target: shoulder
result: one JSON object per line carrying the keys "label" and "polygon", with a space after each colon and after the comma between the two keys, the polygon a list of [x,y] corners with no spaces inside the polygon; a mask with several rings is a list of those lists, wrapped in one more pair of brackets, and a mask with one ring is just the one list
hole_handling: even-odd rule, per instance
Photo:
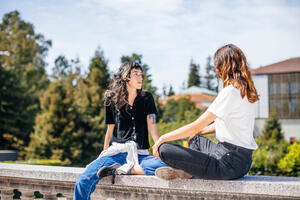
{"label": "shoulder", "polygon": [[146,98],[147,97],[150,98],[148,97],[153,97],[151,92],[145,91],[143,91]]}
{"label": "shoulder", "polygon": [[228,85],[219,92],[215,100],[217,102],[219,102],[223,104],[226,101],[230,101],[235,95],[236,91],[240,91],[239,90],[235,88],[231,85]]}
{"label": "shoulder", "polygon": [[151,92],[146,91],[142,91],[140,94],[143,99],[145,100],[149,100],[153,99],[153,96]]}
{"label": "shoulder", "polygon": [[154,99],[152,93],[147,91],[141,91],[140,95],[139,93],[140,98],[139,96],[140,101],[141,101],[147,104],[152,104],[154,103]]}
{"label": "shoulder", "polygon": [[234,90],[238,90],[231,85],[229,85],[227,86],[220,91],[220,93],[223,92],[224,93],[233,92]]}
{"label": "shoulder", "polygon": [[235,88],[231,85],[228,85],[219,92],[218,96],[230,96],[240,91],[238,90],[240,89]]}
{"label": "shoulder", "polygon": [[113,107],[113,102],[110,97],[106,97],[104,100],[104,106],[107,107]]}

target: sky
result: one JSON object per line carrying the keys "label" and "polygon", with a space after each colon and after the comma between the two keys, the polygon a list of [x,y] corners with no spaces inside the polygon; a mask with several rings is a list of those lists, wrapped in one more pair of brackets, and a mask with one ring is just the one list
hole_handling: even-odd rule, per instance
{"label": "sky", "polygon": [[187,82],[190,62],[192,58],[195,63],[200,64],[201,73],[204,73],[207,57],[212,56],[218,48],[228,43],[232,43],[240,47],[245,54],[251,67],[255,68],[295,57],[300,57],[300,1],[295,0],[181,0],[49,0],[0,0],[0,16],[16,9],[20,12],[22,19],[33,24],[36,32],[44,35],[46,39],[52,40],[52,46],[46,58],[48,63],[47,72],[51,73],[55,58],[63,54],[69,59],[79,57],[84,67],[83,71],[87,71],[89,63],[95,52],[96,48],[100,46],[104,52],[104,56],[109,60],[109,70],[114,73],[120,65],[120,59],[122,55],[129,55],[133,53],[142,54],[144,63],[148,64],[150,68],[149,72],[152,76],[153,85],[158,87],[160,94],[164,85],[172,85],[177,93],[183,84]]}

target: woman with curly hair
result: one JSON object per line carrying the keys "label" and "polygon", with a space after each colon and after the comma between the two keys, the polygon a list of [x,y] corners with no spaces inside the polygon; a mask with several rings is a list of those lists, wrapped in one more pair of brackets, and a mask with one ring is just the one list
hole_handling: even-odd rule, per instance
{"label": "woman with curly hair", "polygon": [[[254,122],[255,116],[255,107],[254,102],[259,100],[244,53],[236,46],[232,44],[228,44],[217,50],[214,56],[214,63],[218,77],[223,80],[223,88],[213,102],[203,114],[195,121],[185,126],[161,136],[153,147],[153,152],[155,156],[159,157],[167,164],[173,168],[163,167],[156,170],[156,175],[161,178],[166,179],[174,179],[183,173],[180,169],[196,178],[213,179],[221,179],[225,180],[243,177],[249,171],[252,161],[252,151],[258,147],[253,137]],[[189,148],[185,148],[181,146],[172,144],[164,143],[171,141],[185,138],[189,136]],[[216,133],[217,144],[206,138],[198,135],[210,134],[208,133]]]}
{"label": "woman with curly hair", "polygon": [[155,143],[159,137],[156,125],[156,115],[157,113],[154,101],[151,93],[142,90],[142,83],[143,79],[141,66],[137,63],[133,62],[126,62],[121,65],[118,71],[114,76],[108,89],[105,94],[105,121],[107,128],[104,144],[104,148],[99,157],[87,166],[84,172],[78,179],[75,186],[74,197],[75,200],[90,199],[90,195],[94,192],[96,185],[100,179],[106,176],[118,174],[137,174],[154,175],[156,169],[165,165],[160,159],[148,154],[148,148],[150,147],[148,139],[148,133],[149,131]]}

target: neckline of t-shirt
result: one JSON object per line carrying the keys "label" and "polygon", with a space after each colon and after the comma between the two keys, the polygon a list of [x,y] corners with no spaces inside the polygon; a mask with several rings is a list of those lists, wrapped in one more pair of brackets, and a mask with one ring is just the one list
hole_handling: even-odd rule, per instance
{"label": "neckline of t-shirt", "polygon": [[136,101],[142,96],[139,94],[138,93],[134,100],[132,105],[128,103],[129,107],[133,108],[136,103]]}

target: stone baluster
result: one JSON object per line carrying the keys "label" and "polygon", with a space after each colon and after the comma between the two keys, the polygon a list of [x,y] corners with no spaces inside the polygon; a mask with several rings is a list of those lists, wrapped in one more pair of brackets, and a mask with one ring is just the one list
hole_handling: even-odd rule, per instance
{"label": "stone baluster", "polygon": [[14,193],[13,195],[13,189],[11,188],[0,188],[1,194],[1,200],[12,200],[13,198]]}
{"label": "stone baluster", "polygon": [[57,200],[56,193],[45,193],[44,191],[43,196],[43,200]]}
{"label": "stone baluster", "polygon": [[[70,200],[70,198],[66,197],[58,197],[57,200]],[[71,199],[73,199],[72,197]]]}
{"label": "stone baluster", "polygon": [[63,198],[65,198],[65,200],[73,200],[73,195],[65,195],[63,196],[65,197],[60,197],[62,198],[58,200],[63,200]]}
{"label": "stone baluster", "polygon": [[30,200],[34,199],[34,191],[32,190],[20,190],[21,194],[21,200]]}

